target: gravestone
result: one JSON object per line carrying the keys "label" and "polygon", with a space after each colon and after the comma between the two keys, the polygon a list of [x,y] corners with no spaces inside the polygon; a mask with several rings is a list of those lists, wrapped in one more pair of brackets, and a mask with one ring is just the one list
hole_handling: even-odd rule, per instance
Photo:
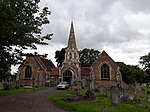
{"label": "gravestone", "polygon": [[147,98],[146,96],[146,101],[149,102],[150,102],[150,96],[148,96]]}
{"label": "gravestone", "polygon": [[0,83],[0,88],[3,88],[3,84],[5,83],[1,82]]}
{"label": "gravestone", "polygon": [[87,90],[86,94],[85,92],[85,97],[92,100],[96,98],[93,92],[89,90]]}
{"label": "gravestone", "polygon": [[119,93],[120,97],[123,97],[125,93],[125,90],[121,87],[117,88],[119,89]]}
{"label": "gravestone", "polygon": [[150,92],[150,83],[148,83],[148,89]]}
{"label": "gravestone", "polygon": [[139,83],[135,83],[135,95],[136,97],[140,97],[144,96],[144,92],[140,86],[140,84]]}
{"label": "gravestone", "polygon": [[93,89],[94,91],[95,85],[95,84],[93,80],[91,80],[90,87],[91,92]]}
{"label": "gravestone", "polygon": [[106,87],[105,90],[105,94],[107,98],[108,95],[108,88]]}
{"label": "gravestone", "polygon": [[119,94],[120,100],[121,102],[126,101],[126,97],[124,96],[125,92],[125,90],[121,87],[117,88],[119,89]]}
{"label": "gravestone", "polygon": [[111,101],[112,105],[117,106],[121,103],[120,102],[119,92],[118,88],[114,86],[115,87],[111,87]]}
{"label": "gravestone", "polygon": [[150,95],[150,91],[147,91],[147,94]]}
{"label": "gravestone", "polygon": [[150,94],[150,83],[147,83],[147,94]]}
{"label": "gravestone", "polygon": [[129,86],[128,89],[128,99],[131,101],[133,101],[135,97],[135,91],[133,87],[131,86]]}
{"label": "gravestone", "polygon": [[99,90],[100,90],[100,96],[102,96],[104,92],[104,87],[101,86]]}
{"label": "gravestone", "polygon": [[135,87],[136,91],[142,91],[142,90],[139,83],[135,83]]}
{"label": "gravestone", "polygon": [[[111,89],[109,90],[113,91],[111,90],[116,88],[116,86],[111,86]],[[110,94],[110,99],[112,96],[111,95],[113,94]]]}
{"label": "gravestone", "polygon": [[81,83],[82,88],[85,88],[87,86],[86,79],[83,79],[82,81],[82,85]]}
{"label": "gravestone", "polygon": [[120,102],[127,102],[128,100],[128,96],[125,96],[125,89],[121,87],[118,88],[119,90]]}

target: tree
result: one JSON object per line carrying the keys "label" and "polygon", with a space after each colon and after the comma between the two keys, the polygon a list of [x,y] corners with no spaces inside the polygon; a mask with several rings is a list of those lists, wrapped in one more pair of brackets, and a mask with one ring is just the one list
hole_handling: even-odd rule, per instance
{"label": "tree", "polygon": [[140,57],[140,61],[139,62],[143,67],[143,68],[145,71],[146,72],[145,79],[146,82],[150,82],[150,51],[147,55],[143,56]]}
{"label": "tree", "polygon": [[150,71],[150,53],[149,51],[148,55],[142,56],[140,57],[140,61],[139,62],[144,68],[144,70]]}
{"label": "tree", "polygon": [[91,66],[97,58],[99,56],[100,52],[97,50],[84,48],[83,50],[80,50],[79,54],[81,65],[82,66]]}
{"label": "tree", "polygon": [[61,67],[65,57],[65,49],[67,48],[62,48],[60,52],[58,49],[55,53],[55,57],[57,64],[58,67]]}
{"label": "tree", "polygon": [[[81,64],[81,66],[91,66],[92,64],[97,58],[100,52],[98,50],[90,49],[85,48],[85,49],[79,51],[79,56]],[[62,48],[61,51],[56,50],[58,51],[55,52],[55,57],[57,64],[58,67],[61,67],[65,57],[65,49],[67,48]]]}
{"label": "tree", "polygon": [[138,66],[132,65],[127,65],[122,62],[118,62],[120,69],[121,75],[122,73],[122,78],[125,83],[130,84],[137,82],[144,82],[145,81],[144,78],[144,71],[140,68]]}
{"label": "tree", "polygon": [[0,74],[7,74],[12,64],[18,64],[22,59],[22,51],[25,49],[31,48],[32,49],[36,49],[36,44],[45,45],[47,45],[48,44],[44,41],[46,40],[50,40],[52,35],[53,34],[49,34],[42,36],[41,37],[42,26],[49,23],[48,17],[46,16],[50,15],[51,12],[50,11],[49,12],[47,7],[44,7],[42,11],[40,13],[40,9],[38,5],[38,3],[41,1],[39,0],[0,0]]}

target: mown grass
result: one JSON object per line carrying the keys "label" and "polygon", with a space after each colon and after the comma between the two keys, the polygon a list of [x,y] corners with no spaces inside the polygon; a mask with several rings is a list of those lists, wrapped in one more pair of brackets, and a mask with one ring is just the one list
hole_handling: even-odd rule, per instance
{"label": "mown grass", "polygon": [[24,92],[28,92],[42,90],[46,88],[40,87],[39,88],[25,89],[21,88],[19,89],[5,90],[1,88],[0,91],[0,96],[5,96],[14,94]]}
{"label": "mown grass", "polygon": [[[62,99],[72,96],[73,94],[72,92],[65,90],[66,91],[59,92],[53,96],[51,96],[49,97],[49,101],[56,105],[64,108],[71,111],[72,112],[105,112],[103,111],[108,112],[148,112],[148,109],[144,108],[138,107],[138,105],[142,105],[146,106],[150,105],[150,103],[148,103],[144,101],[142,103],[138,104],[127,103],[123,103],[120,105],[116,107],[117,106],[112,106],[111,103],[110,97],[100,96],[99,93],[95,93],[96,97],[96,101],[92,102],[80,103],[70,102],[66,102],[63,100]],[[81,94],[86,93],[82,91]]]}

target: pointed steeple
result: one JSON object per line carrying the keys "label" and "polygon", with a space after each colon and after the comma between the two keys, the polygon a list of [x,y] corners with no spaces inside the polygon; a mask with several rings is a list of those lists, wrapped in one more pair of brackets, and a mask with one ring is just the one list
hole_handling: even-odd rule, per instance
{"label": "pointed steeple", "polygon": [[74,65],[79,66],[79,62],[80,64],[79,59],[79,54],[76,44],[75,36],[73,24],[73,19],[71,22],[70,32],[69,36],[67,49],[65,51],[65,55],[64,64],[68,64],[67,63],[70,65],[71,64],[76,64]]}
{"label": "pointed steeple", "polygon": [[68,45],[67,47],[70,49],[77,49],[76,44],[75,35],[74,31],[73,20],[71,22],[70,32],[69,36]]}

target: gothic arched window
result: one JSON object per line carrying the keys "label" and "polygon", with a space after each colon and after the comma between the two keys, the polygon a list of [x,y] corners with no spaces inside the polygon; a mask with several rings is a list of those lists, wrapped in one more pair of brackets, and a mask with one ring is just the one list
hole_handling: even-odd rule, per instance
{"label": "gothic arched window", "polygon": [[25,70],[25,78],[31,78],[32,72],[32,68],[29,66],[27,66]]}
{"label": "gothic arched window", "polygon": [[103,64],[101,67],[101,79],[104,80],[109,80],[110,78],[109,66],[107,64]]}

